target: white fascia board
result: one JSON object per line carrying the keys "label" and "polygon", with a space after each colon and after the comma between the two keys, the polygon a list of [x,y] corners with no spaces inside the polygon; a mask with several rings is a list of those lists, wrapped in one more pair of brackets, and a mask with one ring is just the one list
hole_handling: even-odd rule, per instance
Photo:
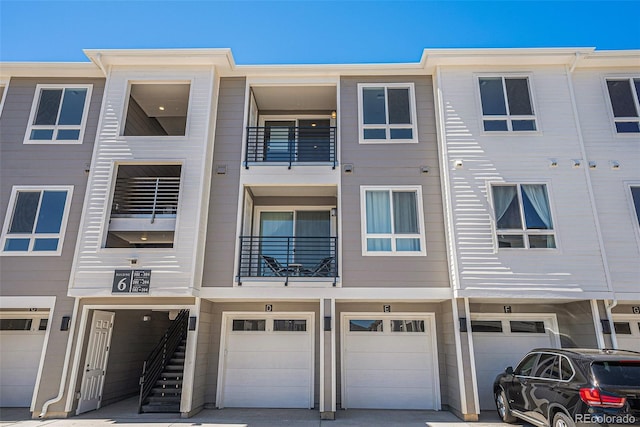
{"label": "white fascia board", "polygon": [[103,78],[104,74],[95,64],[88,62],[84,63],[80,62],[75,63],[59,62],[0,62],[0,79],[7,79],[13,77],[67,77],[80,78],[84,77],[89,78]]}
{"label": "white fascia board", "polygon": [[577,68],[604,68],[609,67],[618,69],[627,67],[634,68],[635,73],[640,71],[640,50],[619,50],[617,51],[596,51],[580,59],[577,65]]}
{"label": "white fascia board", "polygon": [[465,297],[473,299],[492,300],[497,300],[497,301],[509,299],[518,300],[537,300],[549,302],[562,300],[571,301],[577,301],[594,299],[598,300],[609,299],[613,299],[613,292],[605,291],[584,291],[579,289],[573,290],[563,290],[541,289],[534,290],[530,289],[519,289],[515,288],[505,289],[463,289],[454,291],[456,298],[461,298]]}
{"label": "white fascia board", "polygon": [[576,55],[587,56],[594,52],[595,48],[510,48],[506,49],[425,49],[423,55],[424,68],[431,74],[436,66],[495,66],[550,65],[571,65],[575,60]]}
{"label": "white fascia board", "polygon": [[266,299],[273,300],[295,300],[299,301],[304,300],[312,301],[320,299],[334,299],[338,301],[349,300],[366,301],[380,300],[400,302],[430,301],[435,302],[452,299],[452,293],[450,288],[347,288],[296,288],[284,287],[227,287],[223,288],[203,287],[200,293],[201,298],[211,300],[237,301],[260,300]]}
{"label": "white fascia board", "polygon": [[171,66],[175,65],[184,66],[215,66],[221,69],[226,69],[233,70],[236,66],[230,49],[226,48],[216,48],[214,49],[87,49],[83,50],[86,56],[93,62],[106,69],[112,66]]}
{"label": "white fascia board", "polygon": [[3,296],[0,300],[0,309],[13,309],[36,308],[53,308],[55,304],[56,298],[55,296]]}

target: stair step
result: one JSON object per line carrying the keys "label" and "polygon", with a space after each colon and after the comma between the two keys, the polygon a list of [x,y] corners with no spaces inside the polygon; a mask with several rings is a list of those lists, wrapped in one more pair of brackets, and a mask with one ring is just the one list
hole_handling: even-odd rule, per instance
{"label": "stair step", "polygon": [[165,366],[166,371],[178,371],[182,372],[184,368],[184,365],[180,364],[169,364]]}
{"label": "stair step", "polygon": [[170,396],[181,395],[183,389],[179,388],[170,388],[154,387],[152,390],[151,396]]}
{"label": "stair step", "polygon": [[182,379],[183,375],[183,373],[182,371],[178,372],[174,371],[174,372],[165,371],[160,375],[160,379],[167,379],[172,378],[176,379],[178,378]]}
{"label": "stair step", "polygon": [[169,404],[146,404],[142,406],[142,412],[147,413],[180,413],[180,403],[171,403]]}
{"label": "stair step", "polygon": [[176,351],[173,356],[176,357],[180,358],[184,358],[185,356],[185,352],[183,351]]}
{"label": "stair step", "polygon": [[156,381],[155,385],[158,386],[177,387],[181,388],[182,384],[182,380],[181,379],[177,380],[161,380],[163,379]]}
{"label": "stair step", "polygon": [[160,396],[152,395],[147,398],[147,399],[149,403],[177,403],[179,404],[181,400],[181,396],[179,395],[168,395]]}
{"label": "stair step", "polygon": [[184,365],[185,359],[183,358],[171,358],[169,362],[170,365]]}

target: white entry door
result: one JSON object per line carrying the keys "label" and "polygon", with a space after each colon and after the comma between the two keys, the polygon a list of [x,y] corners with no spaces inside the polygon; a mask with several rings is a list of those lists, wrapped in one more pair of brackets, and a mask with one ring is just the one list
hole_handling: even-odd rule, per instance
{"label": "white entry door", "polygon": [[218,407],[310,408],[314,407],[314,369],[313,356],[314,340],[313,313],[284,313],[259,315],[234,313],[225,316],[223,323],[224,342],[221,346],[221,365],[218,389]]}
{"label": "white entry door", "polygon": [[100,406],[107,366],[111,338],[115,313],[95,310],[92,317],[91,328],[85,361],[83,365],[83,376],[81,386],[81,394],[76,413],[78,414],[92,410],[98,409]]}
{"label": "white entry door", "polygon": [[41,358],[47,325],[46,318],[27,314],[23,315],[10,315],[0,316],[0,407],[30,407]]}
{"label": "white entry door", "polygon": [[478,392],[481,410],[495,409],[495,405],[493,393],[493,383],[497,375],[502,372],[508,366],[515,367],[528,351],[541,347],[559,347],[558,339],[551,331],[558,330],[555,326],[555,318],[537,318],[527,317],[519,318],[515,315],[509,315],[509,318],[491,317],[484,316],[479,318],[473,316],[471,320]]}
{"label": "white entry door", "polygon": [[342,408],[405,409],[424,409],[439,410],[440,397],[434,316],[403,313],[389,315],[378,313],[356,314],[346,314],[342,316]]}
{"label": "white entry door", "polygon": [[613,317],[618,349],[637,351],[640,351],[640,316],[637,315],[632,317],[614,315]]}

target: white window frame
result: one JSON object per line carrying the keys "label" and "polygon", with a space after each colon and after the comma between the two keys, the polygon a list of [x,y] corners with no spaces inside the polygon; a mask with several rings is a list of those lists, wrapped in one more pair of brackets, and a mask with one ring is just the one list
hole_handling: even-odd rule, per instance
{"label": "white window frame", "polygon": [[[36,88],[23,144],[52,144],[56,145],[71,144],[81,144],[83,143],[89,109],[92,97],[93,84],[37,84]],[[43,89],[62,89],[63,91],[67,89],[87,89],[83,113],[80,125],[58,125],[59,116],[64,97],[64,92],[58,107],[58,115],[55,125],[33,125],[40,102],[41,94]],[[54,139],[59,130],[79,130],[79,136],[78,140],[59,140],[55,139],[49,140],[31,140],[31,131],[39,129],[52,129],[54,133]]]}
{"label": "white window frame", "polygon": [[[357,87],[358,109],[358,120],[359,144],[372,144],[389,143],[393,144],[404,143],[418,143],[417,126],[416,100],[415,93],[415,86],[413,82],[406,83],[358,83]],[[386,114],[386,124],[364,124],[363,107],[363,88],[384,88],[385,92]],[[409,104],[411,124],[389,124],[389,118],[388,99],[387,90],[390,88],[404,88],[408,89],[409,97]],[[412,131],[412,139],[390,139],[390,133],[391,129],[406,129],[411,127]],[[369,128],[380,129],[385,129],[386,139],[364,139],[364,130]]]}
{"label": "white window frame", "polygon": [[[426,256],[425,222],[424,217],[424,209],[422,197],[422,185],[414,185],[410,186],[360,186],[361,225],[361,234],[362,256]],[[366,213],[366,193],[369,191],[387,191],[391,193],[395,191],[416,193],[416,205],[419,229],[419,233],[415,234],[397,234],[393,233],[385,234],[373,234],[369,235],[367,232]],[[367,237],[375,238],[387,238],[391,239],[391,251],[367,251]],[[396,238],[418,238],[420,243],[420,251],[396,251]],[[391,204],[391,224],[393,228],[393,207]],[[389,202],[393,203],[393,197],[391,197]]]}
{"label": "white window frame", "polygon": [[[190,120],[191,116],[194,83],[194,79],[178,79],[174,80],[160,79],[132,79],[127,81],[127,86],[122,106],[121,124],[118,131],[119,138],[138,139],[160,138],[164,140],[173,139],[184,139],[189,137]],[[125,130],[132,88],[133,85],[171,85],[188,84],[189,88],[184,135],[125,135]]]}
{"label": "white window frame", "polygon": [[635,207],[633,195],[631,190],[633,186],[634,187],[640,188],[640,181],[630,181],[625,183],[626,191],[629,209],[630,217],[631,215],[632,227],[633,227],[638,245],[640,248],[640,224],[638,224],[638,219]]}
{"label": "white window frame", "polygon": [[[634,132],[618,132],[616,126],[616,122],[638,122],[640,127],[640,94],[635,89],[634,79],[640,79],[640,76],[630,76],[628,75],[618,76],[611,75],[604,77],[603,82],[604,91],[612,126],[612,128],[614,135],[625,138],[637,138],[640,133]],[[631,93],[636,109],[638,116],[634,117],[615,117],[608,86],[608,81],[617,81],[628,81],[631,85]]]}
{"label": "white window frame", "polygon": [[[540,125],[537,116],[537,111],[534,93],[532,74],[496,74],[490,73],[488,74],[475,74],[475,82],[477,97],[477,102],[481,117],[480,128],[483,133],[494,135],[499,134],[505,134],[512,135],[521,134],[528,135],[541,133]],[[480,89],[480,78],[500,78],[502,83],[502,88],[504,100],[507,111],[507,115],[485,115],[482,106],[482,95]],[[531,115],[514,115],[510,114],[510,108],[507,93],[505,79],[526,79],[529,93],[529,97],[533,114]],[[533,120],[536,130],[517,131],[513,131],[512,120]],[[484,120],[493,121],[499,121],[503,120],[507,122],[507,130],[484,130]]]}
{"label": "white window frame", "polygon": [[[556,230],[557,228],[556,216],[553,208],[550,187],[548,183],[544,182],[489,182],[490,211],[493,222],[493,227],[494,231],[493,236],[496,251],[530,250],[539,251],[555,251],[559,250],[559,244]],[[527,229],[526,225],[526,221],[521,185],[544,185],[546,189],[550,212],[553,225],[553,229]],[[499,229],[498,227],[493,196],[493,188],[500,186],[516,186],[522,229]],[[530,248],[528,239],[530,235],[553,235],[555,246],[554,248]],[[524,242],[524,247],[518,248],[513,248],[499,247],[498,234],[513,235],[522,235]]]}
{"label": "white window frame", "polygon": [[[0,239],[0,256],[61,256],[73,193],[74,186],[13,186]],[[43,234],[28,233],[22,234],[8,234],[10,224],[14,213],[18,192],[43,192],[45,191],[66,191],[67,195],[59,233]],[[33,251],[33,247],[35,242],[36,237],[43,238],[56,238],[60,240],[56,251]],[[4,251],[7,238],[30,238],[29,249],[26,251]],[[40,203],[36,215],[36,221],[40,207]]]}

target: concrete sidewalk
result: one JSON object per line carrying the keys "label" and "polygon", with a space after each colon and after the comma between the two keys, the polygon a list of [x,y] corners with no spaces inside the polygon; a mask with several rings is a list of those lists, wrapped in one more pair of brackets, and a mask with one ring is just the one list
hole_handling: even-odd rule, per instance
{"label": "concrete sidewalk", "polygon": [[95,427],[105,426],[184,427],[194,426],[203,427],[344,427],[364,426],[371,427],[490,427],[514,426],[529,427],[529,424],[507,424],[500,422],[494,412],[483,413],[479,422],[463,422],[450,412],[442,411],[365,410],[341,410],[336,413],[336,421],[319,420],[318,410],[296,409],[249,409],[227,408],[219,410],[213,409],[204,410],[191,418],[183,419],[175,414],[137,414],[136,407],[137,399],[128,399],[98,410],[66,419],[32,420],[26,408],[0,408],[0,426],[39,427]]}

